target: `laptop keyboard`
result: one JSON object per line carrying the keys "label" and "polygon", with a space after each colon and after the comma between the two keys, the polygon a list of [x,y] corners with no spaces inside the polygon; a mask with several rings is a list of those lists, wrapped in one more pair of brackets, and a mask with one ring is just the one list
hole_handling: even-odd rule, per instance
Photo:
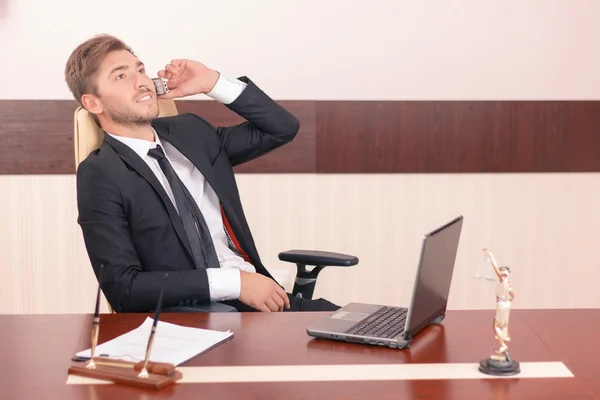
{"label": "laptop keyboard", "polygon": [[393,338],[404,330],[408,309],[406,308],[400,308],[384,307],[374,319],[363,321],[350,329],[345,333],[355,335],[368,336],[382,338]]}

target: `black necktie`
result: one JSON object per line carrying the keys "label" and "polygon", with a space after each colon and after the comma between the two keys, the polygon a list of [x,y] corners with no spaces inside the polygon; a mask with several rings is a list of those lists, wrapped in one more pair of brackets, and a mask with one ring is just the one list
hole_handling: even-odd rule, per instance
{"label": "black necktie", "polygon": [[218,259],[207,224],[197,204],[188,190],[179,178],[166,156],[161,146],[149,150],[147,154],[157,160],[171,187],[176,204],[192,249],[197,268],[202,268],[203,264],[207,267],[220,267]]}

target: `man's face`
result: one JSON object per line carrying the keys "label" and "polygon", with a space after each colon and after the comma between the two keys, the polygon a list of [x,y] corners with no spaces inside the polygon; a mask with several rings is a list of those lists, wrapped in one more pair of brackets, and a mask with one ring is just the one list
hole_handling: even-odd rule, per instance
{"label": "man's face", "polygon": [[146,74],[144,65],[137,57],[125,50],[111,51],[106,55],[99,68],[96,77],[99,99],[104,116],[116,123],[123,125],[141,125],[149,123],[159,115],[158,103],[156,97],[156,90],[152,81]]}

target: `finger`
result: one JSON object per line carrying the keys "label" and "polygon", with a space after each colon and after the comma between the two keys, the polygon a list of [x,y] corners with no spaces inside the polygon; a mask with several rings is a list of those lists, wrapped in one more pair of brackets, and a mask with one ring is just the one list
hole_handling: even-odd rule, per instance
{"label": "finger", "polygon": [[171,79],[172,75],[173,74],[164,70],[160,70],[158,73],[158,76],[165,79]]}
{"label": "finger", "polygon": [[274,293],[272,297],[272,300],[277,304],[278,310],[279,311],[283,310],[284,304],[284,300],[280,297],[279,293]]}
{"label": "finger", "polygon": [[161,95],[160,95],[156,98],[161,99],[172,99],[177,98],[184,97],[183,93],[178,89],[170,89],[168,93]]}
{"label": "finger", "polygon": [[174,66],[170,64],[165,67],[166,72],[173,74],[177,74],[180,70],[181,69],[177,66]]}
{"label": "finger", "polygon": [[285,299],[288,296],[282,297],[282,292],[278,286],[276,286],[275,291],[275,293],[273,293],[273,298],[279,306],[282,310],[285,305]]}
{"label": "finger", "polygon": [[258,310],[262,312],[271,312],[270,308],[265,304],[264,303],[258,306]]}
{"label": "finger", "polygon": [[286,292],[278,285],[276,285],[276,290],[283,300],[286,308],[289,309],[290,307],[290,301],[288,296]]}
{"label": "finger", "polygon": [[[166,83],[169,90],[174,89],[176,89],[179,82],[179,80],[176,76],[176,78],[172,78],[167,81]],[[171,74],[170,74],[171,76],[173,75]]]}
{"label": "finger", "polygon": [[277,312],[279,308],[278,306],[273,299],[267,299],[265,303],[268,308],[273,312]]}

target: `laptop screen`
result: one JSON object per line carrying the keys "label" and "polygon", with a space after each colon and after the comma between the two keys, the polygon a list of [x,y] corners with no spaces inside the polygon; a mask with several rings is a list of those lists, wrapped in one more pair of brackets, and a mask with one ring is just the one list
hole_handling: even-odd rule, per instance
{"label": "laptop screen", "polygon": [[417,276],[413,293],[407,331],[408,336],[413,336],[430,323],[445,312],[447,304],[463,221],[461,216],[427,235],[424,239],[420,262],[417,272]]}

